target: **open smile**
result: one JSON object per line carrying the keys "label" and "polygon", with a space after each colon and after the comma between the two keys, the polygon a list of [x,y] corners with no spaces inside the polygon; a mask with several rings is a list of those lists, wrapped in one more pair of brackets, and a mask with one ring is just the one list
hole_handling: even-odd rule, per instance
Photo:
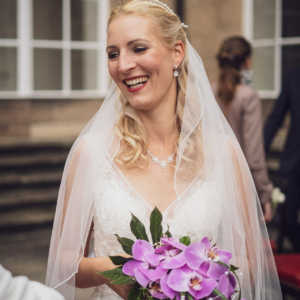
{"label": "open smile", "polygon": [[136,77],[127,78],[124,80],[123,81],[127,88],[129,92],[136,92],[142,89],[146,85],[149,78],[148,76],[134,76]]}

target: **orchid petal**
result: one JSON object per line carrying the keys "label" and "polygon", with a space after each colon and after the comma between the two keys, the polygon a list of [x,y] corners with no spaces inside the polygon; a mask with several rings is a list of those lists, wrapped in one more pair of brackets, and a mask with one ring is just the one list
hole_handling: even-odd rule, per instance
{"label": "orchid petal", "polygon": [[186,263],[184,256],[184,252],[181,252],[181,253],[173,257],[170,257],[166,259],[164,265],[163,263],[163,268],[168,269],[173,269],[181,267]]}
{"label": "orchid petal", "polygon": [[130,260],[123,265],[122,269],[123,273],[129,276],[133,276],[135,275],[134,272],[136,268],[140,268],[147,269],[149,268],[149,264],[145,262],[136,260]]}
{"label": "orchid petal", "polygon": [[201,284],[202,288],[201,290],[196,292],[196,297],[197,299],[201,299],[210,295],[215,288],[216,288],[218,284],[217,281],[216,281],[212,279],[203,279],[202,283]]}
{"label": "orchid petal", "polygon": [[216,262],[211,262],[210,265],[210,267],[207,273],[207,276],[213,279],[218,280],[219,280],[222,275],[227,271],[228,271],[228,268]]}
{"label": "orchid petal", "polygon": [[142,240],[138,240],[133,244],[132,249],[133,258],[137,260],[144,261],[145,261],[144,255],[146,254],[144,253],[154,253],[154,249],[150,243],[146,241]]}
{"label": "orchid petal", "polygon": [[174,269],[170,272],[167,282],[167,283],[169,286],[169,287],[178,292],[185,292],[189,291],[189,287],[188,283],[190,275],[189,273],[193,272],[192,271],[188,272],[186,270],[183,266],[182,268]]}
{"label": "orchid petal", "polygon": [[[220,292],[224,294],[225,297],[229,298],[235,291],[235,290],[229,277],[229,275],[230,275],[234,276],[231,274],[230,273],[227,277],[224,273],[224,275],[222,275],[219,282],[218,287],[217,287]],[[236,280],[233,277],[234,281]]]}
{"label": "orchid petal", "polygon": [[202,263],[199,269],[200,274],[205,275],[209,277],[207,274],[210,267],[210,262],[205,262],[203,263]]}
{"label": "orchid petal", "polygon": [[187,246],[179,242],[179,239],[173,237],[171,238],[161,238],[161,242],[165,244],[173,246],[173,247],[181,250],[185,250],[187,247]]}
{"label": "orchid petal", "polygon": [[141,269],[136,268],[134,271],[134,275],[138,283],[145,288],[147,287],[147,286],[150,282],[150,280],[139,270]]}
{"label": "orchid petal", "polygon": [[166,257],[152,253],[144,253],[144,257],[147,262],[152,266],[155,267],[159,265],[160,261],[164,259]]}
{"label": "orchid petal", "polygon": [[219,260],[228,265],[229,265],[229,262],[232,257],[232,254],[228,251],[222,250],[218,250],[218,252]]}
{"label": "orchid petal", "polygon": [[163,245],[165,246],[158,247],[155,251],[155,253],[161,254],[164,253],[165,250],[169,250],[173,248],[171,245]]}
{"label": "orchid petal", "polygon": [[167,271],[168,270],[166,270],[162,268],[157,267],[156,269],[139,269],[149,280],[153,282],[158,280],[162,278],[161,277],[165,275]]}
{"label": "orchid petal", "polygon": [[201,242],[195,242],[197,243],[190,244],[184,252],[184,255],[187,265],[191,268],[195,270],[198,270],[203,262],[206,261],[205,256],[205,244]]}
{"label": "orchid petal", "polygon": [[165,295],[167,295],[170,299],[174,299],[175,295],[177,294],[177,292],[170,288],[168,284],[167,283],[168,275],[164,275],[161,279],[160,282],[161,288],[163,291]]}
{"label": "orchid petal", "polygon": [[166,299],[169,297],[163,293],[156,293],[155,296],[155,298],[160,299]]}
{"label": "orchid petal", "polygon": [[207,251],[210,247],[211,249],[211,244],[208,238],[206,237],[205,237],[200,241],[205,245],[205,250]]}

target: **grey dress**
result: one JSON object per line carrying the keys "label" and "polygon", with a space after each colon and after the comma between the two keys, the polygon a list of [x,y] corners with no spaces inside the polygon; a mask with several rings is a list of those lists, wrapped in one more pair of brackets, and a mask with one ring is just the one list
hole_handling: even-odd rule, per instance
{"label": "grey dress", "polygon": [[248,86],[240,84],[237,88],[233,99],[230,103],[228,107],[217,97],[217,85],[212,85],[213,90],[216,99],[218,103],[235,134],[239,142],[244,153],[253,177],[254,181],[261,204],[264,204],[268,201],[270,201],[273,185],[268,177],[264,151],[261,106],[260,100],[255,90]]}

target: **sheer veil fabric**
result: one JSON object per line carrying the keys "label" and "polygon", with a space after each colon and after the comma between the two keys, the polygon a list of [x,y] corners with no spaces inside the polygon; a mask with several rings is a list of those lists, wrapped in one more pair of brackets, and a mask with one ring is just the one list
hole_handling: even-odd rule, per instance
{"label": "sheer veil fabric", "polygon": [[[217,200],[223,211],[219,222],[218,235],[216,242],[219,247],[232,252],[233,256],[232,263],[240,268],[238,271],[241,283],[242,295],[246,300],[276,300],[282,299],[279,283],[267,232],[258,198],[252,178],[244,156],[232,131],[215,100],[201,59],[193,47],[188,42],[188,74],[183,119],[178,150],[176,158],[176,167],[174,181],[174,187],[180,200],[181,189],[189,176],[191,181],[196,177],[213,181],[216,187],[222,188],[222,197]],[[94,190],[102,184],[109,166],[112,162],[110,154],[115,140],[114,127],[120,113],[121,107],[119,102],[116,84],[112,83],[103,105],[76,140],[71,150],[66,163],[59,193],[49,256],[46,284],[56,289],[68,299],[74,299],[75,285],[75,275],[84,252],[87,237],[92,223],[94,211]],[[186,221],[195,234],[192,240],[201,240],[203,236],[197,236],[197,230],[186,212]],[[201,166],[193,173],[190,166]],[[95,162],[100,160],[104,162],[100,167]],[[97,183],[95,181],[97,171]]]}

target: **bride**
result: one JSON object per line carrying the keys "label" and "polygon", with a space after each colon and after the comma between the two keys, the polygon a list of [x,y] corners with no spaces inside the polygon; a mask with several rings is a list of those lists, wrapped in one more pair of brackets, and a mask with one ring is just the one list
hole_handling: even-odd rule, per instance
{"label": "bride", "polygon": [[[48,263],[47,284],[61,292],[68,300],[75,298],[75,288],[96,287],[90,299],[126,299],[131,286],[115,286],[96,272],[114,269],[108,255],[125,255],[114,234],[133,239],[129,226],[132,212],[149,228],[149,214],[156,205],[163,215],[163,227],[169,226],[174,237],[189,235],[194,242],[206,236],[220,247],[233,253],[232,264],[239,266],[239,274],[243,297],[249,300],[282,299],[272,254],[256,191],[245,159],[233,133],[217,105],[210,87],[201,59],[186,38],[185,25],[181,23],[177,15],[161,2],[153,0],[146,1],[138,0],[128,2],[112,12],[108,24],[107,52],[109,72],[113,80],[106,98],[101,108],[80,135],[73,146],[67,160],[60,188]],[[91,234],[94,234],[94,247],[95,257],[88,257]]]}

